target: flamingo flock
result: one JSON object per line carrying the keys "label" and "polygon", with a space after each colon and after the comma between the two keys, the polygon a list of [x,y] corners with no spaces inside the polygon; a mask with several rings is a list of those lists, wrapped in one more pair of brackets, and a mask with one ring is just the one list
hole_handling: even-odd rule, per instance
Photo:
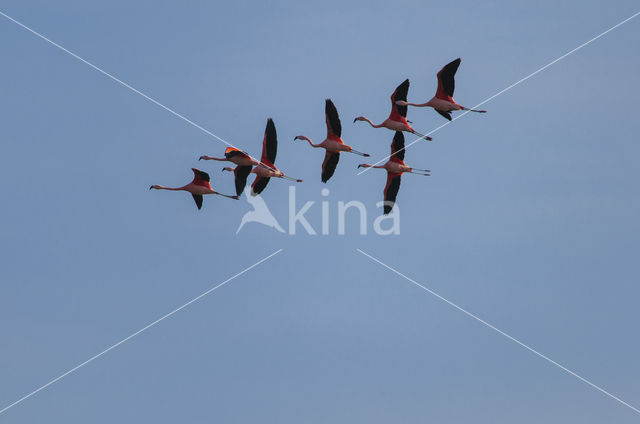
{"label": "flamingo flock", "polygon": [[[410,103],[407,99],[410,83],[407,78],[391,93],[391,112],[387,119],[377,125],[365,116],[357,116],[353,122],[364,121],[374,128],[384,128],[394,131],[390,156],[384,165],[361,163],[358,168],[386,169],[387,179],[383,194],[383,214],[388,214],[393,210],[400,186],[402,173],[410,173],[430,177],[431,170],[414,168],[405,164],[405,132],[412,134],[423,140],[431,141],[432,138],[415,130],[407,119],[408,107],[430,107],[449,121],[452,120],[451,111],[464,111],[482,113],[487,111],[467,108],[454,101],[455,75],[462,60],[458,58],[444,66],[437,74],[437,87],[435,96],[425,103]],[[225,148],[224,157],[200,156],[199,160],[213,160],[233,163],[236,167],[223,167],[222,171],[233,172],[236,195],[222,194],[212,189],[209,173],[192,167],[194,178],[189,184],[175,188],[158,185],[151,185],[150,189],[178,191],[185,191],[191,194],[198,209],[202,208],[204,195],[214,194],[226,198],[238,200],[245,188],[250,174],[255,174],[255,179],[251,185],[250,196],[256,196],[263,193],[272,177],[300,183],[304,180],[290,177],[275,166],[278,145],[277,134],[274,121],[269,117],[264,134],[260,160],[256,160],[248,153],[234,147]],[[327,130],[326,138],[317,145],[306,135],[298,135],[293,139],[306,141],[311,147],[325,149],[325,154],[321,169],[321,181],[326,184],[334,174],[342,153],[350,153],[366,157],[371,155],[353,149],[342,140],[342,124],[336,107],[331,99],[325,99],[325,119]]]}

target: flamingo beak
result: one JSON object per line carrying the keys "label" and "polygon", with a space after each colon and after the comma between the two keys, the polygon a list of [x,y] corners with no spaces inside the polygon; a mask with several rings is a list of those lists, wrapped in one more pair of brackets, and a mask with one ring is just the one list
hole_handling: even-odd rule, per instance
{"label": "flamingo beak", "polygon": [[354,124],[357,120],[357,118],[356,118],[353,120]]}

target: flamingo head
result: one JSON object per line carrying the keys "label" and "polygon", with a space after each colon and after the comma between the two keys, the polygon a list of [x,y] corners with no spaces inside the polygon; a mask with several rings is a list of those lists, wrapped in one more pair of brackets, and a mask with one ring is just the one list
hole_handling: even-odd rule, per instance
{"label": "flamingo head", "polygon": [[230,167],[224,167],[223,166],[222,171],[225,171],[234,172],[234,168]]}
{"label": "flamingo head", "polygon": [[357,121],[363,121],[367,119],[363,116],[358,116],[360,117],[356,117],[353,122],[355,123]]}
{"label": "flamingo head", "polygon": [[150,186],[149,190],[154,189],[159,189],[162,187],[159,185],[153,185],[151,186]]}

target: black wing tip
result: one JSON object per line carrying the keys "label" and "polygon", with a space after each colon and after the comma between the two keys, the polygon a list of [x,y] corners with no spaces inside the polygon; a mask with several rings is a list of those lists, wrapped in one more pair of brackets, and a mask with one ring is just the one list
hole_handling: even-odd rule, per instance
{"label": "black wing tip", "polygon": [[437,113],[444,117],[445,118],[450,121],[452,121],[451,112],[447,111],[443,111],[441,110],[435,109]]}
{"label": "black wing tip", "polygon": [[272,118],[268,118],[266,127],[266,131],[269,132],[275,132],[275,124]]}
{"label": "black wing tip", "polygon": [[396,95],[399,95],[401,98],[408,91],[410,83],[408,78],[402,82],[402,83],[397,86],[396,91]]}
{"label": "black wing tip", "polygon": [[444,66],[443,69],[452,74],[455,74],[461,63],[461,58],[457,58]]}
{"label": "black wing tip", "polygon": [[236,169],[235,181],[235,185],[236,191],[237,196],[240,196],[244,190],[246,185],[247,178],[252,170],[252,166],[238,166]]}
{"label": "black wing tip", "polygon": [[202,195],[192,194],[192,196],[196,204],[198,210],[200,210],[202,207],[203,201],[203,197]]}
{"label": "black wing tip", "polygon": [[194,173],[195,176],[205,181],[210,181],[210,177],[208,173],[205,172],[195,168],[191,168]]}
{"label": "black wing tip", "polygon": [[331,100],[332,99],[326,99],[325,108],[325,114],[328,120],[328,127],[332,133],[339,137],[341,136],[341,123],[339,115],[337,109]]}
{"label": "black wing tip", "polygon": [[335,105],[331,99],[329,98],[328,97],[325,101],[325,111],[328,115],[329,111],[336,111],[337,114],[337,109]]}

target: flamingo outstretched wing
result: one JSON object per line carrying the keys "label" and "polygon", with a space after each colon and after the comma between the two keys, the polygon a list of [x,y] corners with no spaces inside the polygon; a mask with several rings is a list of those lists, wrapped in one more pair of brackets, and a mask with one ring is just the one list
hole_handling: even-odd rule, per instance
{"label": "flamingo outstretched wing", "polygon": [[266,187],[270,179],[269,177],[264,177],[256,176],[256,178],[253,183],[251,187],[251,194],[254,196],[260,194]]}
{"label": "flamingo outstretched wing", "polygon": [[408,79],[406,79],[395,89],[391,96],[391,101],[392,107],[389,119],[396,121],[403,121],[398,117],[406,118],[407,112],[407,106],[400,106],[396,104],[396,101],[407,101],[408,90],[410,83]]}
{"label": "flamingo outstretched wing", "polygon": [[236,148],[231,147],[227,147],[225,150],[225,156],[228,160],[229,159],[233,157],[239,156],[243,157],[250,158],[250,155]]}
{"label": "flamingo outstretched wing", "polygon": [[234,170],[235,186],[237,195],[240,196],[244,189],[245,188],[247,179],[252,170],[252,166],[237,166]]}
{"label": "flamingo outstretched wing", "polygon": [[203,196],[198,194],[192,194],[192,196],[197,206],[197,207],[199,211],[202,207],[203,201]]}
{"label": "flamingo outstretched wing", "polygon": [[341,122],[336,108],[331,99],[326,99],[325,104],[325,111],[327,131],[327,138],[341,138]]}
{"label": "flamingo outstretched wing", "polygon": [[[209,174],[203,171],[199,170],[195,168],[191,168],[194,174],[194,178],[191,184],[205,187],[211,189],[210,178]],[[196,204],[198,209],[202,209],[203,200],[203,196],[198,194],[192,194],[194,200]]]}
{"label": "flamingo outstretched wing", "polygon": [[438,84],[436,95],[437,98],[453,102],[453,96],[455,88],[455,75],[461,62],[460,57],[444,66],[437,74]]}
{"label": "flamingo outstretched wing", "polygon": [[267,122],[267,123],[263,140],[262,152],[261,161],[262,163],[270,166],[275,164],[277,153],[277,135],[275,125],[272,119],[270,117]]}
{"label": "flamingo outstretched wing", "polygon": [[199,170],[195,168],[191,168],[194,174],[194,178],[191,184],[202,186],[206,187],[211,188],[210,183],[210,178],[209,174],[203,171]]}
{"label": "flamingo outstretched wing", "polygon": [[402,131],[396,131],[393,140],[391,144],[391,150],[390,159],[396,158],[400,161],[403,161],[405,156],[405,139]]}
{"label": "flamingo outstretched wing", "polygon": [[334,173],[340,158],[340,153],[336,152],[328,151],[327,149],[324,160],[322,164],[322,170],[321,179],[324,184],[331,178]]}
{"label": "flamingo outstretched wing", "polygon": [[400,187],[401,179],[401,173],[388,173],[386,185],[384,191],[384,206],[383,214],[389,214],[393,208]]}

